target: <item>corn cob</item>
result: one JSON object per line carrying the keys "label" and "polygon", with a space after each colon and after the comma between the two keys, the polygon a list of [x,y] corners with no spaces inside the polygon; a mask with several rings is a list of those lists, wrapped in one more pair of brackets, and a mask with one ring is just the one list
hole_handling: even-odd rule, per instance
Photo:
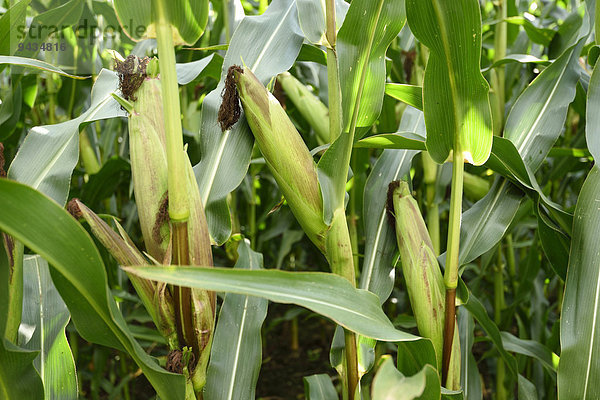
{"label": "corn cob", "polygon": [[[390,183],[388,194],[388,214],[394,219],[397,240],[403,272],[411,305],[420,335],[431,340],[435,351],[438,371],[442,371],[443,333],[444,329],[445,307],[445,290],[442,273],[434,253],[432,243],[417,203],[411,195],[410,190],[407,183],[403,181]],[[448,380],[454,386],[461,383],[454,378],[460,375],[460,368],[458,331],[455,327],[455,339],[453,343],[453,361]]]}
{"label": "corn cob", "polygon": [[[275,97],[269,92],[249,69],[234,66],[229,68],[228,77],[228,82],[235,82],[246,118],[266,163],[276,180],[293,213],[308,236],[321,251],[325,252],[324,235],[328,229],[323,220],[323,209],[318,180],[316,165],[302,138]],[[233,106],[224,102],[222,108],[233,110],[237,104]]]}

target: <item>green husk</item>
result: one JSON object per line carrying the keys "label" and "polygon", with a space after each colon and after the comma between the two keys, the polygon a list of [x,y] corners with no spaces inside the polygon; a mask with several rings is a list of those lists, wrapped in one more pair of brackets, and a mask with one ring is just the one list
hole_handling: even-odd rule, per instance
{"label": "green husk", "polygon": [[308,236],[323,253],[325,249],[324,237],[327,227],[323,220],[323,209],[319,184],[317,178],[317,167],[302,138],[277,100],[262,84],[247,67],[242,71],[238,66],[234,74],[234,78],[242,105],[249,125],[268,166],[276,180],[293,213]]}
{"label": "green husk", "polygon": [[[424,221],[416,201],[411,195],[408,184],[403,181],[390,183],[388,195],[388,212],[394,217],[396,234],[402,267],[402,271],[406,282],[409,297],[420,335],[431,340],[435,351],[438,371],[442,371],[442,359],[445,310],[445,288],[442,274]],[[446,384],[451,390],[460,387],[460,344],[458,338],[458,329],[455,324],[455,331],[451,361],[451,366]]]}

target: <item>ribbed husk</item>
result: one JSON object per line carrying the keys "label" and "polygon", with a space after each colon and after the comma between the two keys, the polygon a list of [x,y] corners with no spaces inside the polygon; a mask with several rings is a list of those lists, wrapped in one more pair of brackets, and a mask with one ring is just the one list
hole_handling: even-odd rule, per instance
{"label": "ribbed husk", "polygon": [[[112,228],[79,200],[75,198],[69,206],[71,210],[77,210],[80,215],[89,225],[94,235],[117,261],[120,265],[129,266],[144,265],[149,262],[135,246],[124,230],[116,220],[115,223],[119,231],[120,235],[115,232]],[[160,332],[167,340],[170,346],[177,346],[176,330],[173,317],[174,313],[172,300],[169,293],[163,294],[164,301],[159,303],[157,293],[162,292],[166,285],[141,278],[132,274],[128,274],[130,280],[148,312]]]}
{"label": "ribbed husk", "polygon": [[146,78],[135,94],[137,99],[133,103],[133,110],[129,117],[129,138],[130,156],[135,198],[143,237],[147,252],[156,260],[163,263],[169,240],[168,218],[167,207],[167,166],[164,124],[162,118],[161,86],[159,78]]}
{"label": "ribbed husk", "polygon": [[[431,340],[435,349],[438,372],[442,370],[442,361],[444,334],[445,304],[445,288],[442,274],[424,221],[417,203],[411,194],[407,183],[402,181],[391,187],[396,233],[403,273],[406,283],[409,297],[420,335]],[[455,377],[460,375],[460,346],[457,327],[453,344],[453,353],[448,381],[455,385]],[[458,375],[455,373],[458,366]]]}
{"label": "ribbed husk", "polygon": [[[147,77],[136,92],[132,112],[129,118],[130,156],[135,196],[141,228],[147,252],[155,259],[164,264],[171,264],[171,243],[172,237],[168,211],[167,172],[166,142],[164,128],[160,81],[159,77]],[[186,180],[190,214],[187,222],[189,259],[190,264],[207,267],[213,266],[209,232],[199,191],[193,170],[186,152],[182,148],[181,155],[187,160]],[[204,386],[206,366],[207,366],[214,327],[216,304],[216,297],[214,292],[192,288],[192,303],[193,321],[196,344],[200,352],[192,379],[197,390]],[[162,310],[173,310],[171,295],[167,287],[157,287],[154,301]],[[171,311],[171,317],[174,321],[175,315]]]}
{"label": "ribbed husk", "polygon": [[248,68],[244,68],[243,73],[236,72],[235,77],[240,99],[243,106],[246,118],[266,163],[276,180],[289,206],[298,221],[308,236],[321,250],[325,252],[324,237],[327,227],[323,220],[323,208],[317,176],[316,165],[302,138],[277,100],[262,84]]}

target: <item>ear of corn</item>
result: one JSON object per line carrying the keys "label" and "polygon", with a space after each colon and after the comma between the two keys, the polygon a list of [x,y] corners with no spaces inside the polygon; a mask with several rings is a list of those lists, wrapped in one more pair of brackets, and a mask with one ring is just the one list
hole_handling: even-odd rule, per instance
{"label": "ear of corn", "polygon": [[[94,235],[117,261],[121,265],[144,265],[148,263],[147,259],[142,255],[117,221],[115,223],[120,232],[120,236],[104,221],[78,199],[73,199],[69,204],[69,210],[77,216],[83,218],[89,225]],[[165,285],[140,278],[135,275],[127,274],[141,300],[160,332],[167,340],[170,346],[177,346],[176,330],[173,318],[174,311],[172,301],[160,301],[160,296],[156,296]]]}
{"label": "ear of corn", "polygon": [[[393,204],[388,204],[395,220],[395,227],[403,274],[405,279],[409,297],[419,332],[424,337],[429,338],[432,342],[435,350],[438,372],[442,369],[443,336],[445,312],[445,289],[442,274],[425,224],[416,201],[411,195],[407,182],[401,181],[390,185],[389,201]],[[455,337],[453,341],[453,350],[447,384],[450,389],[460,387],[460,346],[457,328],[455,324]]]}
{"label": "ear of corn", "polygon": [[158,261],[163,262],[169,240],[167,190],[167,167],[164,125],[162,121],[162,109],[160,81],[158,77],[150,78],[146,77],[135,94],[136,99],[133,103],[133,111],[129,117],[129,140],[132,175],[139,219],[146,249],[150,255]]}
{"label": "ear of corn", "polygon": [[[131,104],[129,120],[130,157],[135,196],[141,228],[147,251],[152,258],[163,264],[170,264],[172,260],[172,239],[173,233],[169,215],[168,170],[166,148],[166,138],[163,117],[163,107],[160,77],[154,60],[132,60],[128,57],[119,67],[122,93]],[[183,344],[177,340],[170,342],[171,349],[180,351],[182,346],[189,346],[195,349],[194,369],[190,373],[195,390],[201,390],[204,385],[206,369],[209,357],[215,318],[216,300],[215,292],[191,288],[191,318],[193,331],[182,332]],[[213,265],[209,233],[201,198],[191,164],[185,151],[181,148],[181,157],[185,160],[186,166],[184,183],[190,210],[188,219],[186,223],[188,239],[189,264],[207,267]],[[157,308],[159,316],[164,316],[170,325],[176,326],[175,302],[170,287],[166,285],[157,285],[151,299]]]}
{"label": "ear of corn", "polygon": [[323,210],[317,174],[316,165],[302,138],[277,100],[262,84],[249,68],[244,68],[243,72],[236,70],[234,75],[241,102],[243,106],[246,118],[268,167],[274,176],[293,213],[309,237],[321,251],[325,251],[324,237],[327,227],[323,220]]}

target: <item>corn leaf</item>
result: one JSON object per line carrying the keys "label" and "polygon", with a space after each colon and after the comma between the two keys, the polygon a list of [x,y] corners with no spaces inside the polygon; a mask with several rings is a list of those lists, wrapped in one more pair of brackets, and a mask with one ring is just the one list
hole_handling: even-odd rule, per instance
{"label": "corn leaf", "polygon": [[304,378],[305,394],[307,400],[335,400],[339,399],[338,395],[329,375],[325,374],[316,374]]}
{"label": "corn leaf", "polygon": [[77,378],[74,359],[65,334],[65,329],[70,317],[68,309],[51,280],[48,263],[38,255],[33,256],[29,255],[24,257],[23,266],[23,280],[24,284],[22,321],[19,330],[19,345],[26,349],[39,351],[39,354],[34,361],[34,365],[41,376],[45,391],[44,399],[57,400],[69,400],[78,398]]}
{"label": "corn leaf", "polygon": [[[262,347],[261,328],[267,313],[268,303],[266,299],[231,293],[227,293],[220,311],[211,351],[211,356],[207,374],[207,381],[203,397],[209,400],[253,400],[255,396],[255,389],[262,361]],[[251,250],[246,241],[239,243],[238,252],[239,257],[235,268],[257,270],[262,268],[262,255]]]}
{"label": "corn leaf", "polygon": [[19,26],[25,26],[26,18],[25,20],[27,7],[31,0],[25,0],[14,3],[0,18],[0,55],[5,56],[12,56],[17,48],[19,40],[17,34]]}
{"label": "corn leaf", "polygon": [[472,315],[465,310],[459,310],[457,320],[459,332],[461,332],[460,338],[461,360],[461,386],[463,393],[464,400],[482,400],[483,396],[479,371],[477,367],[477,363],[472,351],[474,340],[474,323]]}
{"label": "corn leaf", "polygon": [[22,349],[16,346],[4,338],[8,312],[9,274],[10,269],[4,245],[0,245],[0,363],[0,398],[5,399],[42,399],[44,396],[44,388],[39,375],[33,365],[33,361],[37,356],[39,352]]}
{"label": "corn leaf", "polygon": [[558,371],[558,393],[561,400],[578,399],[597,399],[600,395],[600,387],[597,383],[597,378],[600,374],[600,269],[598,252],[600,248],[600,170],[596,165],[590,172],[580,192],[575,211],[575,216],[565,291],[560,324],[561,356]]}
{"label": "corn leaf", "polygon": [[228,68],[235,64],[239,65],[243,63],[250,68],[263,84],[267,84],[272,77],[290,68],[294,62],[301,48],[303,36],[298,24],[296,4],[296,0],[274,0],[265,13],[259,16],[246,17],[239,25],[232,38],[223,63],[221,80],[217,88],[207,95],[203,102],[200,142],[200,153],[204,156],[194,169],[201,193],[211,236],[219,245],[227,240],[231,231],[231,220],[225,197],[241,183],[249,165],[253,142],[253,138],[245,121],[241,119],[229,131],[221,132],[217,120],[218,109],[221,103],[221,94]]}
{"label": "corn leaf", "polygon": [[[339,56],[339,70],[342,94],[343,126],[344,132],[348,131],[354,109],[358,107],[357,127],[370,126],[378,116],[382,107],[386,72],[385,63],[385,53],[392,40],[398,35],[406,20],[404,5],[404,0],[361,0],[352,2],[337,38],[337,49]],[[360,85],[364,85],[359,101],[358,97]],[[371,48],[368,44],[372,40]]]}
{"label": "corn leaf", "polygon": [[86,79],[90,77],[82,76],[72,75],[53,65],[46,62],[35,59],[23,57],[15,56],[0,56],[0,64],[6,64],[22,66],[32,69],[43,70],[56,73],[60,75],[75,79]]}
{"label": "corn leaf", "polygon": [[161,397],[165,399],[180,399],[184,397],[185,389],[184,376],[170,373],[160,367],[142,348],[134,339],[108,288],[105,268],[97,248],[83,227],[62,208],[43,194],[25,185],[0,178],[0,190],[3,194],[0,198],[0,229],[9,234],[46,259],[52,267],[50,272],[54,283],[70,312],[78,331],[86,340],[125,351],[133,358]]}
{"label": "corn leaf", "polygon": [[586,113],[586,140],[588,148],[595,160],[600,160],[600,112],[598,112],[600,109],[600,63],[596,62],[593,72],[590,79],[587,96],[587,108],[590,112]]}
{"label": "corn leaf", "polygon": [[374,400],[387,400],[396,399],[400,400],[427,399],[435,399],[441,397],[441,388],[438,373],[431,365],[427,365],[416,374],[410,377],[406,377],[394,367],[394,362],[388,357],[379,368],[373,382],[371,397]]}
{"label": "corn leaf", "polygon": [[92,90],[91,106],[77,118],[61,123],[53,125],[37,126],[31,129],[20,148],[8,171],[9,178],[26,184],[42,192],[60,204],[65,204],[68,195],[71,175],[79,157],[78,136],[81,127],[97,120],[121,116],[125,116],[118,103],[112,98],[111,93],[116,90],[118,80],[116,74],[111,71],[103,69],[97,79]]}
{"label": "corn leaf", "polygon": [[417,340],[421,338],[395,329],[381,308],[378,297],[367,291],[355,288],[344,278],[330,273],[308,272],[293,272],[277,270],[248,270],[225,268],[209,268],[201,266],[189,267],[136,267],[123,267],[128,271],[144,278],[182,286],[262,297],[275,302],[302,306],[331,319],[341,326],[365,336],[384,341],[396,341]]}
{"label": "corn leaf", "polygon": [[448,157],[450,152],[458,145],[466,161],[476,165],[482,165],[489,156],[492,144],[492,122],[489,98],[489,85],[480,72],[481,34],[481,19],[479,2],[474,0],[441,1],[437,0],[407,0],[406,8],[409,26],[416,38],[430,49],[430,57],[426,68],[423,85],[423,104],[428,133],[427,140],[427,148],[434,161],[442,164]]}
{"label": "corn leaf", "polygon": [[[164,2],[172,24],[175,45],[187,44],[192,45],[201,37],[208,21],[209,7],[209,0],[170,0]],[[155,29],[153,25],[151,2],[146,0],[115,0],[114,5],[116,13],[122,28],[131,39],[135,41],[151,38],[155,38]]]}
{"label": "corn leaf", "polygon": [[[369,176],[365,185],[364,197],[363,218],[365,222],[365,235],[366,239],[365,252],[359,287],[370,291],[378,295],[381,303],[386,301],[392,290],[394,279],[393,271],[395,262],[396,239],[394,230],[387,219],[385,205],[388,186],[391,182],[408,176],[413,157],[417,154],[417,151],[388,149],[383,151]],[[425,134],[425,126],[422,112],[412,108],[407,108],[404,113],[398,129]]]}
{"label": "corn leaf", "polygon": [[385,86],[385,94],[403,102],[418,109],[422,111],[423,107],[422,87],[413,85],[392,83],[387,83]]}

